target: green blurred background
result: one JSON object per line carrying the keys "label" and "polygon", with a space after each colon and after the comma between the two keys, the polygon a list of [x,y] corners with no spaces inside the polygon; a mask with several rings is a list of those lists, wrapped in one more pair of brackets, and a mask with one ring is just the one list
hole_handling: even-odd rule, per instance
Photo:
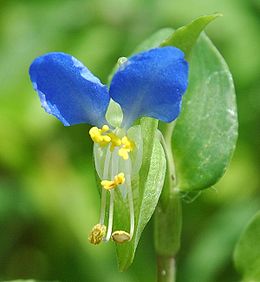
{"label": "green blurred background", "polygon": [[128,55],[139,43],[158,29],[164,27],[178,27],[203,14],[220,11],[225,15],[207,27],[207,32],[223,55],[229,65],[235,81],[240,125],[238,146],[229,170],[220,182],[213,188],[203,192],[199,198],[190,203],[184,202],[184,223],[181,250],[177,258],[179,282],[191,282],[238,281],[239,277],[236,273],[232,261],[233,248],[245,224],[259,207],[260,127],[260,0],[112,0],[85,0],[4,1],[0,3],[0,280],[23,278],[34,278],[44,280],[58,280],[71,282],[98,281],[115,281],[137,282],[156,281],[156,264],[153,244],[152,223],[145,229],[132,267],[125,273],[118,273],[113,244],[103,244],[97,247],[90,245],[87,239],[89,232],[98,219],[99,209],[99,196],[96,190],[91,156],[92,146],[88,136],[88,126],[83,125],[66,128],[58,121],[44,112],[37,96],[32,89],[28,75],[28,67],[35,57],[49,51],[62,51],[72,54],[81,60],[104,82],[118,57]]}

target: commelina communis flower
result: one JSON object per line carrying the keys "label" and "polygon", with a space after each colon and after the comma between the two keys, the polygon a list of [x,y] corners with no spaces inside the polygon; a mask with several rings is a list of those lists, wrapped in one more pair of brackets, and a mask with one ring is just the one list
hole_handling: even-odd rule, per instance
{"label": "commelina communis flower", "polygon": [[[94,244],[98,244],[102,241],[108,241],[112,238],[115,242],[122,243],[128,241],[133,237],[135,224],[134,205],[131,184],[131,179],[139,172],[142,161],[142,136],[140,125],[132,125],[135,121],[142,117],[150,117],[168,123],[176,119],[180,113],[182,97],[188,87],[188,64],[185,59],[182,51],[174,47],[163,47],[148,50],[137,54],[127,59],[121,59],[117,70],[112,78],[110,86],[106,86],[79,61],[71,55],[59,52],[48,53],[35,59],[31,65],[29,72],[33,87],[38,94],[42,105],[46,112],[55,116],[66,126],[84,123],[92,125],[89,133],[94,143],[94,153],[95,165],[102,189],[101,194],[101,207],[99,223],[94,226],[89,237],[89,241]],[[130,230],[113,230],[114,194],[116,189],[121,193],[129,209],[129,222]],[[114,124],[106,119],[106,113],[111,100],[119,104],[123,113],[123,117],[119,124]],[[105,225],[107,199],[107,192],[109,196],[108,221]]]}

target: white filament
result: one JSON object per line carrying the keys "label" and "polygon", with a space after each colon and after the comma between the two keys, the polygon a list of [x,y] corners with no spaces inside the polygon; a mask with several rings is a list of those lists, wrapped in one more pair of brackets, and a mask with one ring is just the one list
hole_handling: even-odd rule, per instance
{"label": "white filament", "polygon": [[[106,191],[102,186],[101,199],[101,204],[100,217],[100,221],[99,221],[102,226],[104,223],[105,218],[106,202]],[[108,173],[111,156],[111,154],[109,146],[108,146],[105,159],[103,174],[102,180],[103,178],[103,180],[108,178]]]}
{"label": "white filament", "polygon": [[110,239],[112,232],[113,221],[114,205],[114,192],[112,189],[110,192],[110,199],[109,212],[108,227],[106,236],[104,240],[104,241],[108,242]]}
{"label": "white filament", "polygon": [[[109,191],[110,193],[110,198],[109,215],[107,232],[106,236],[105,241],[109,241],[112,233],[113,223],[114,205],[114,193],[113,189]],[[113,151],[112,155],[112,159],[111,168],[110,178],[113,179],[118,173],[118,154],[118,150],[117,148]]]}
{"label": "white filament", "polygon": [[127,175],[126,176],[127,196],[128,195],[129,212],[130,216],[130,239],[131,241],[134,231],[134,223],[135,225],[134,218],[134,208],[133,197],[131,183],[131,161],[128,160],[126,164],[126,171],[128,171]]}

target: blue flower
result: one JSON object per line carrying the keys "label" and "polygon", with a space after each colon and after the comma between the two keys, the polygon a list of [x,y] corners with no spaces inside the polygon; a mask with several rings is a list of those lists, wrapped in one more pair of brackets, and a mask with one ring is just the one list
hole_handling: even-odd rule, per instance
{"label": "blue flower", "polygon": [[82,123],[87,123],[92,125],[101,126],[106,123],[105,115],[109,102],[110,98],[120,104],[124,114],[123,127],[128,127],[138,118],[144,116],[152,117],[167,122],[171,122],[179,115],[182,96],[186,90],[188,78],[188,65],[181,50],[173,47],[164,47],[149,50],[130,57],[126,62],[121,65],[113,77],[109,89],[98,80],[82,63],[72,56],[64,53],[49,53],[35,59],[30,67],[29,73],[34,89],[38,92],[43,108],[49,113],[57,117],[66,126]]}
{"label": "blue flower", "polygon": [[[109,88],[101,83],[82,63],[72,56],[61,52],[48,53],[35,59],[31,65],[29,72],[32,83],[40,98],[42,106],[46,112],[55,116],[66,126],[83,123],[93,125],[90,131],[90,135],[95,144],[94,149],[95,163],[98,174],[102,180],[102,200],[100,222],[93,229],[89,238],[91,243],[98,244],[104,239],[108,241],[111,237],[118,242],[123,242],[131,239],[134,231],[134,211],[131,187],[131,177],[139,171],[142,154],[142,142],[139,128],[135,129],[135,136],[131,139],[129,138],[131,126],[135,120],[141,117],[151,117],[166,122],[170,122],[176,119],[180,112],[182,97],[188,86],[188,64],[185,59],[182,51],[174,47],[164,47],[151,49],[133,56],[123,61],[120,65],[113,77]],[[114,189],[119,186],[128,195],[130,215],[130,233],[123,231],[116,231],[112,233]],[[105,116],[111,99],[118,103],[122,109],[123,117],[120,128],[109,128]],[[109,222],[107,231],[104,223],[105,217],[106,191],[110,192]]]}

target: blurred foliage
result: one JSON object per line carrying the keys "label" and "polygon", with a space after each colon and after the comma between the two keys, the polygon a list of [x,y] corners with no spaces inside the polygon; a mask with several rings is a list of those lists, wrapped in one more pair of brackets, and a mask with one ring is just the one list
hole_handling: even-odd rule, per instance
{"label": "blurred foliage", "polygon": [[237,270],[243,275],[243,281],[245,282],[256,281],[260,281],[260,247],[259,243],[260,225],[260,212],[259,210],[252,219],[242,234],[236,246],[234,253],[234,259]]}
{"label": "blurred foliage", "polygon": [[29,82],[28,68],[34,57],[49,51],[61,51],[69,53],[80,59],[99,77],[105,82],[118,57],[128,55],[141,41],[161,27],[179,27],[200,15],[219,11],[225,15],[207,28],[207,32],[223,55],[229,65],[235,81],[240,125],[238,146],[231,165],[223,179],[213,188],[205,191],[195,201],[184,203],[184,226],[181,251],[177,259],[179,269],[178,281],[193,282],[195,277],[200,282],[235,281],[239,279],[232,262],[232,253],[243,227],[259,207],[260,161],[259,155],[260,141],[260,78],[259,34],[260,18],[260,0],[214,0],[210,1],[196,0],[173,1],[169,0],[62,0],[43,1],[31,0],[1,0],[0,5],[0,199],[0,280],[35,278],[40,280],[81,281],[155,281],[155,258],[152,239],[152,225],[146,227],[133,266],[125,273],[118,273],[115,256],[112,243],[96,247],[87,242],[88,233],[98,219],[99,196],[95,188],[94,171],[92,165],[92,145],[88,137],[88,127],[83,125],[67,128],[40,109],[40,103]]}

